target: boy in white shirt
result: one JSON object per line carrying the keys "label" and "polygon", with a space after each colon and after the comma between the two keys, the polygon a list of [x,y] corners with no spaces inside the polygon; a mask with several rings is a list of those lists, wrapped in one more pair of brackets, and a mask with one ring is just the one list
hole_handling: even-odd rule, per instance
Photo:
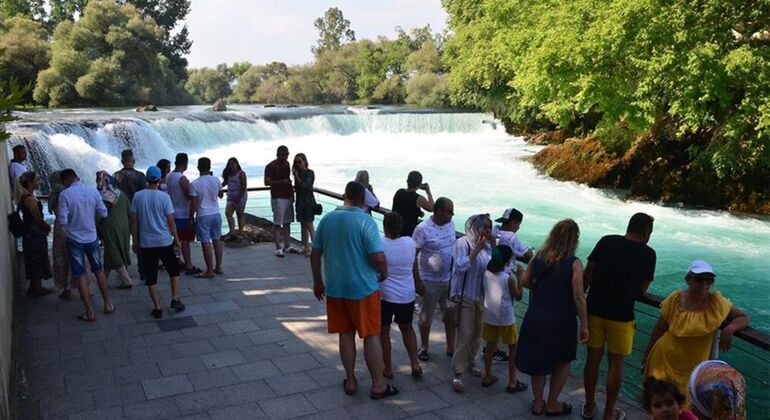
{"label": "boy in white shirt", "polygon": [[527,385],[516,380],[516,371],[514,359],[518,333],[513,308],[512,299],[521,300],[523,292],[515,275],[510,275],[506,269],[514,254],[509,246],[499,245],[492,250],[492,257],[487,266],[487,270],[484,275],[484,310],[483,317],[482,338],[486,343],[484,354],[485,373],[482,382],[482,387],[489,387],[498,381],[497,377],[493,376],[491,371],[493,356],[499,342],[509,346],[509,377],[506,392],[513,393],[521,392],[527,390]]}
{"label": "boy in white shirt", "polygon": [[[224,197],[220,180],[211,174],[211,160],[203,156],[198,161],[199,178],[191,182],[189,191],[190,199],[190,220],[195,220],[198,239],[202,244],[203,254],[206,266],[206,272],[194,275],[199,278],[211,278],[218,274],[222,274],[223,245],[221,239],[222,222],[218,199]],[[212,247],[216,261],[216,265],[212,270]]]}

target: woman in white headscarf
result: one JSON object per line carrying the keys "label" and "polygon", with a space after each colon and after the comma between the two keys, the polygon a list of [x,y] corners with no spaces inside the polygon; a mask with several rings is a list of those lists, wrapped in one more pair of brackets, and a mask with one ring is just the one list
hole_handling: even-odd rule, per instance
{"label": "woman in white headscarf", "polygon": [[481,372],[475,365],[475,357],[479,350],[482,326],[484,302],[483,279],[486,268],[491,258],[491,252],[496,243],[495,239],[491,234],[492,222],[488,214],[479,214],[470,217],[465,224],[465,236],[457,240],[455,247],[454,263],[449,296],[453,299],[460,299],[460,305],[457,329],[456,344],[452,362],[453,376],[452,389],[459,393],[465,391],[462,379],[465,370],[469,369],[477,377],[481,376]]}

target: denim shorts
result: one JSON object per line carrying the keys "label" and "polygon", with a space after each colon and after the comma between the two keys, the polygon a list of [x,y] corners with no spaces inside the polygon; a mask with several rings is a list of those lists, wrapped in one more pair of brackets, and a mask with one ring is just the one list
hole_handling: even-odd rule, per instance
{"label": "denim shorts", "polygon": [[80,243],[68,238],[66,242],[68,251],[73,278],[76,279],[86,274],[86,266],[85,262],[87,258],[90,265],[91,273],[100,273],[103,269],[101,254],[98,240],[91,243]]}
{"label": "denim shorts", "polygon": [[204,216],[198,216],[196,219],[197,226],[196,227],[197,239],[202,243],[209,243],[220,239],[221,235],[222,223],[221,215],[218,213]]}

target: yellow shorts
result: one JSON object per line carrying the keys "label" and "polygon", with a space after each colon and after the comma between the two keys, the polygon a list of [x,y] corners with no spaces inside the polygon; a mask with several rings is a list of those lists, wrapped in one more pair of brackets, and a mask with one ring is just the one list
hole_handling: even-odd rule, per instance
{"label": "yellow shorts", "polygon": [[489,342],[494,342],[509,345],[515,345],[518,340],[518,330],[516,324],[505,326],[497,326],[484,323],[482,329],[482,340]]}
{"label": "yellow shorts", "polygon": [[635,325],[634,321],[621,322],[611,320],[588,314],[588,327],[590,336],[586,346],[597,348],[603,348],[605,343],[607,344],[607,351],[617,355],[626,356],[632,354],[633,344],[633,340],[635,329]]}

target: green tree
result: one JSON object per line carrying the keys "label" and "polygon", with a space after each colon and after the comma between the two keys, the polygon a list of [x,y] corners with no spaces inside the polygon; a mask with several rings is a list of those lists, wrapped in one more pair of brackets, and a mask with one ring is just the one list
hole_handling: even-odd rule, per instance
{"label": "green tree", "polygon": [[279,80],[286,80],[289,72],[288,67],[285,63],[277,62],[273,62],[266,65],[253,65],[238,78],[236,87],[233,95],[236,102],[248,103],[253,102],[264,102],[263,98],[257,96],[257,92],[261,84],[270,79],[273,79],[273,85]]}
{"label": "green tree", "polygon": [[197,100],[206,103],[212,103],[220,98],[224,98],[231,94],[230,80],[228,75],[219,69],[203,68],[199,69],[193,69],[188,71],[188,77],[185,84],[185,88],[189,94]]}
{"label": "green tree", "polygon": [[168,58],[163,55],[163,31],[151,18],[143,17],[133,5],[117,5],[113,0],[92,0],[85,9],[81,18],[75,22],[64,21],[58,25],[53,38],[51,67],[39,73],[33,97],[40,103],[53,106],[90,105],[131,105],[148,102],[162,104],[178,102],[184,98],[184,91]]}
{"label": "green tree", "polygon": [[[50,46],[47,32],[40,23],[21,16],[17,16],[0,23],[0,66],[5,68],[10,77],[14,77],[21,85],[33,86],[37,79],[38,73],[48,67],[50,59]],[[25,101],[31,101],[31,89],[29,89]]]}
{"label": "green tree", "polygon": [[5,18],[9,18],[19,16],[35,19],[42,19],[45,15],[44,0],[2,0],[0,3],[0,17]]}
{"label": "green tree", "polygon": [[311,47],[313,54],[320,54],[327,50],[333,50],[337,49],[346,42],[351,42],[355,41],[355,32],[350,27],[350,21],[346,19],[340,9],[335,7],[327,9],[323,17],[318,18],[314,21],[314,25],[319,32],[319,36],[316,46]]}

